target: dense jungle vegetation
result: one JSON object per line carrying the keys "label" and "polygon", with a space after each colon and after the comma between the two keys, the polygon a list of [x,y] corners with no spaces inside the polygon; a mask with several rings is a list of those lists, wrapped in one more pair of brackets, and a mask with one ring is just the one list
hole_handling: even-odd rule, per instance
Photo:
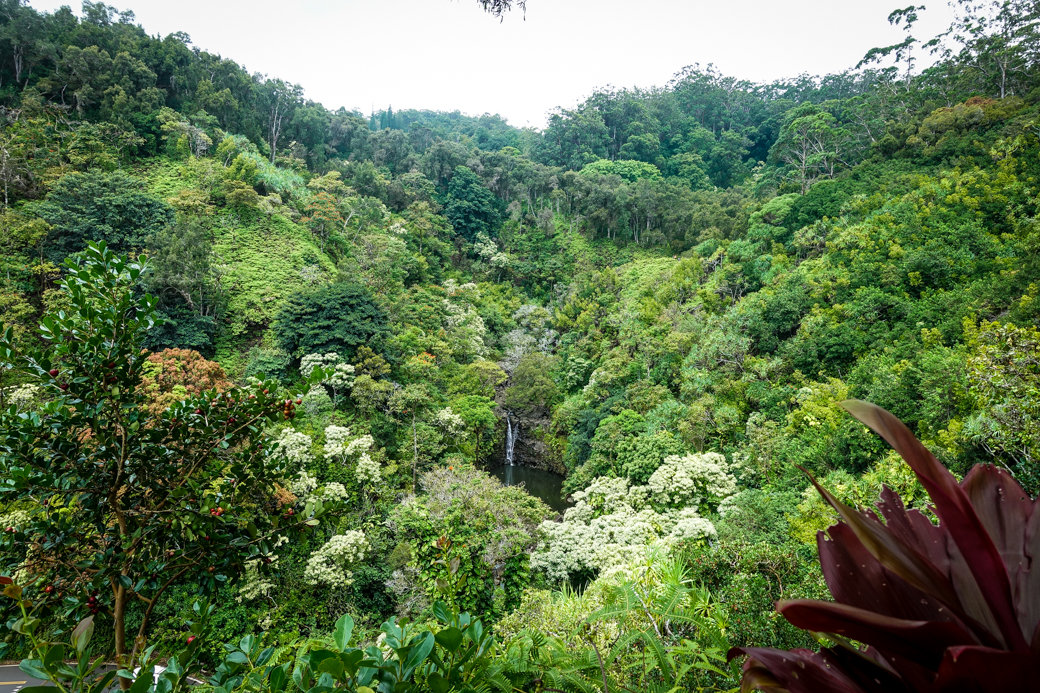
{"label": "dense jungle vegetation", "polygon": [[[819,648],[815,638],[776,614],[776,600],[828,595],[815,542],[838,517],[799,467],[852,506],[873,505],[885,484],[918,509],[929,499],[908,466],[880,439],[836,405],[852,397],[891,410],[958,477],[980,462],[1000,465],[1034,497],[1040,489],[1040,25],[1036,2],[960,2],[955,24],[941,37],[917,36],[915,6],[891,13],[906,41],[874,50],[848,72],[756,84],[690,65],[660,89],[600,89],[573,110],[555,110],[542,130],[515,128],[498,116],[424,111],[334,112],[306,99],[301,88],[195,47],[186,34],[150,37],[128,12],[94,2],[44,15],[18,0],[0,0],[0,556],[9,577],[5,658],[35,657],[41,679],[71,656],[118,656],[122,665],[175,656],[156,690],[171,691],[195,665],[221,690],[658,691],[734,689],[741,675],[729,647]],[[572,506],[560,516],[519,487],[501,485],[486,470],[502,461],[507,412],[523,432],[526,463],[561,475]],[[72,646],[60,652],[39,643],[71,634]]]}

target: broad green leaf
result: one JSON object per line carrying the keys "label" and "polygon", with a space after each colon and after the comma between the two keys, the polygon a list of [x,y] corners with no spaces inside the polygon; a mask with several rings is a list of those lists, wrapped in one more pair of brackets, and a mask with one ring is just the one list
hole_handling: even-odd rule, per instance
{"label": "broad green leaf", "polygon": [[354,626],[354,621],[349,615],[345,614],[336,621],[334,633],[334,641],[337,647],[340,651],[344,651],[348,647]]}

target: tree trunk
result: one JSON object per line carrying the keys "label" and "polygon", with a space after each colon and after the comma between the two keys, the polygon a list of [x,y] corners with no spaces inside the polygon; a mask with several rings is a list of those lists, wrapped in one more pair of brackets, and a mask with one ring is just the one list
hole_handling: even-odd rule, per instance
{"label": "tree trunk", "polygon": [[[125,588],[114,581],[113,588],[114,603],[113,610],[113,622],[116,663],[121,668],[128,667],[130,663],[127,658],[126,637],[126,592]],[[124,691],[129,689],[132,682],[128,679],[119,677],[119,687]]]}
{"label": "tree trunk", "polygon": [[417,481],[417,463],[418,455],[417,446],[416,427],[415,414],[413,409],[412,418],[413,448],[413,493],[415,489]]}

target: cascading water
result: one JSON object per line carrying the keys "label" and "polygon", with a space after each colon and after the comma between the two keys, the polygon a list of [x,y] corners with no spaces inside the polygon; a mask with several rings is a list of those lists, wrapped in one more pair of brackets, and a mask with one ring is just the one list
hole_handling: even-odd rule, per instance
{"label": "cascading water", "polygon": [[516,441],[519,439],[519,423],[514,430],[509,412],[506,413],[507,431],[505,453],[505,464],[512,466],[514,463],[514,453]]}

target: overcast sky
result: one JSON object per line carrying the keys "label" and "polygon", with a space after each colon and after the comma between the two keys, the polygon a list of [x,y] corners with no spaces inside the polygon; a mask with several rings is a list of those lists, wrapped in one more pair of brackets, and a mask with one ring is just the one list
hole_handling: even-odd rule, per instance
{"label": "overcast sky", "polygon": [[[197,47],[232,59],[249,69],[300,84],[308,97],[332,109],[342,106],[367,114],[374,108],[457,110],[470,114],[498,113],[516,125],[542,127],[547,113],[556,107],[573,107],[598,87],[662,86],[685,65],[713,63],[726,74],[761,82],[806,73],[823,74],[853,67],[869,48],[901,41],[902,31],[887,24],[888,13],[908,0],[528,0],[526,16],[515,10],[501,22],[481,11],[474,0],[108,0],[118,8],[134,10],[138,22],[152,36],[186,31]],[[930,38],[948,25],[952,11],[942,2],[932,2],[918,24],[918,38]],[[47,12],[69,3],[56,0],[31,0],[31,6]]]}

